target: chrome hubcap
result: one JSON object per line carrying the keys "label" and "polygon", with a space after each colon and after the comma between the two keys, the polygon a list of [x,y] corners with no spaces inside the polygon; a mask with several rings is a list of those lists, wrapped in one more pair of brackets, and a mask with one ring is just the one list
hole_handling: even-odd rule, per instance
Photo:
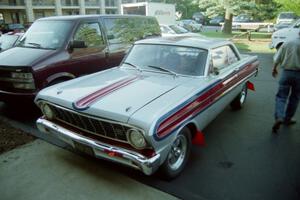
{"label": "chrome hubcap", "polygon": [[187,140],[185,136],[183,135],[178,135],[176,139],[172,145],[171,149],[168,155],[168,163],[169,167],[173,170],[177,170],[183,163],[186,156],[187,144]]}

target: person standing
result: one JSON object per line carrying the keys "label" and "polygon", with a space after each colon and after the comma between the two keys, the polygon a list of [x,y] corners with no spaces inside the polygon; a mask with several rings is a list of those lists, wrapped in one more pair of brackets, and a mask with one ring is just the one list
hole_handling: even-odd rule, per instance
{"label": "person standing", "polygon": [[295,124],[296,122],[293,117],[297,109],[300,97],[300,32],[299,30],[298,37],[292,40],[287,41],[281,46],[277,52],[274,57],[274,64],[272,74],[274,78],[278,75],[277,67],[279,66],[283,69],[279,83],[279,87],[276,95],[275,104],[275,122],[273,125],[272,132],[276,134],[282,124],[289,125]]}

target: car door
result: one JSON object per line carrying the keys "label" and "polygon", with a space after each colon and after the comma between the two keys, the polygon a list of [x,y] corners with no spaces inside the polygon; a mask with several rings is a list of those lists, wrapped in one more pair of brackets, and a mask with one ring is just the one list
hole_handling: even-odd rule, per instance
{"label": "car door", "polygon": [[106,53],[107,49],[100,26],[99,22],[96,20],[92,21],[84,21],[78,24],[77,28],[73,36],[73,42],[83,42],[86,47],[80,48],[74,48],[70,51],[70,56],[69,69],[77,76],[88,74],[106,69],[109,67],[107,60],[107,56]]}

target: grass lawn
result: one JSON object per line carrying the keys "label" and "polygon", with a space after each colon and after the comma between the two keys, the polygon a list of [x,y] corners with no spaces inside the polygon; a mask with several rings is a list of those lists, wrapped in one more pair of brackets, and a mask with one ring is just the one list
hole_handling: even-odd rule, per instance
{"label": "grass lawn", "polygon": [[232,40],[236,45],[238,49],[244,52],[250,52],[269,53],[273,53],[276,51],[274,50],[270,50],[268,46],[271,40],[271,33],[267,33],[253,32],[251,34],[251,41],[248,40],[246,34],[242,35],[240,35],[246,32],[234,32],[231,34],[225,34],[221,32],[216,32],[212,31],[210,32],[202,32],[201,34],[208,37],[215,38],[220,38],[229,39],[233,38]]}

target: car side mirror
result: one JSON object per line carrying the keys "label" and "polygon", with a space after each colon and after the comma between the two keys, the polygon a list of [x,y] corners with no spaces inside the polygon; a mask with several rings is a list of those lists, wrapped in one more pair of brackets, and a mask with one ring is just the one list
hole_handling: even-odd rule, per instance
{"label": "car side mirror", "polygon": [[76,48],[86,48],[87,47],[84,41],[76,40],[75,40],[71,42],[69,47],[71,48],[69,49],[73,49],[72,50]]}

